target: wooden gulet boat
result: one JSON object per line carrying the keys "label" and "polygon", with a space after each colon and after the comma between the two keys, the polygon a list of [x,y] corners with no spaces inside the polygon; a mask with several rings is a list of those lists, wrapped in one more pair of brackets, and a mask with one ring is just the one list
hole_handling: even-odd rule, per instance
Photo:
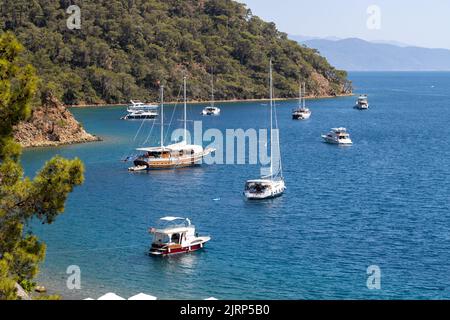
{"label": "wooden gulet boat", "polygon": [[216,151],[212,148],[204,148],[200,145],[192,145],[187,143],[187,112],[186,83],[186,77],[184,77],[184,139],[182,142],[165,146],[164,143],[164,86],[161,86],[161,127],[160,138],[161,144],[157,147],[147,147],[135,149],[142,154],[135,159],[134,160],[134,166],[129,168],[129,171],[156,170],[159,169],[172,169],[185,167],[189,167],[201,164],[204,157]]}

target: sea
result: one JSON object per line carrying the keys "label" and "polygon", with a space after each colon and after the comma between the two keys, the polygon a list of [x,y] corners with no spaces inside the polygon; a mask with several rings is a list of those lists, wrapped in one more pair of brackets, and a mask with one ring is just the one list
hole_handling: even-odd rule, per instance
{"label": "sea", "polygon": [[[260,177],[260,163],[233,163],[205,165],[184,169],[131,173],[126,169],[132,164],[120,161],[136,153],[138,147],[159,145],[159,121],[126,121],[119,119],[126,114],[126,107],[75,108],[71,110],[87,131],[101,137],[101,142],[46,148],[27,149],[21,158],[27,175],[33,177],[46,161],[56,155],[81,159],[85,165],[85,183],[70,194],[63,214],[50,226],[34,221],[28,226],[47,246],[46,258],[40,269],[38,282],[65,299],[97,298],[110,291],[126,298],[141,292],[163,299],[204,299],[210,297],[221,299],[450,299],[450,139],[450,72],[358,72],[349,74],[356,96],[307,100],[313,116],[307,121],[292,121],[291,114],[297,100],[276,102],[282,161],[287,189],[282,197],[265,201],[247,201],[242,194],[246,180]],[[212,239],[202,251],[165,258],[149,256],[151,240],[148,229],[164,216],[189,217],[201,235],[209,235]],[[201,121],[202,130],[214,129],[226,136],[227,130],[268,128],[269,123],[268,102],[218,103],[223,112],[217,117],[204,117],[199,114],[206,104],[188,104],[188,130]],[[354,146],[341,147],[324,143],[320,137],[334,127],[347,127]],[[179,104],[165,106],[167,124],[164,128],[167,144],[173,130],[182,127],[183,107]],[[370,110],[361,112],[353,108],[358,94],[368,94]]]}

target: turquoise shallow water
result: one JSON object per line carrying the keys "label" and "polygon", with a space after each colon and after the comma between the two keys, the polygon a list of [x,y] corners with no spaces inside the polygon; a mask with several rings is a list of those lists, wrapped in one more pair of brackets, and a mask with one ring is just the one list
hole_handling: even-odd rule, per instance
{"label": "turquoise shallow water", "polygon": [[[351,73],[356,92],[369,94],[371,110],[364,113],[353,109],[355,97],[315,100],[308,103],[314,114],[308,122],[291,121],[290,112],[296,102],[283,102],[278,105],[284,168],[288,189],[283,197],[262,203],[245,201],[241,195],[245,179],[258,177],[260,167],[253,165],[214,165],[174,171],[162,171],[145,174],[130,174],[119,160],[127,154],[140,122],[125,122],[118,119],[124,114],[124,108],[74,109],[74,114],[89,131],[104,138],[104,142],[25,151],[23,161],[28,174],[32,175],[50,156],[80,157],[86,164],[86,182],[70,196],[65,213],[51,226],[32,225],[33,230],[48,243],[47,257],[39,279],[66,298],[97,297],[111,290],[126,297],[142,291],[160,298],[199,299],[214,296],[220,299],[360,299],[450,298],[450,222],[449,207],[450,151],[447,138],[450,134],[450,73]],[[201,233],[210,234],[213,239],[204,251],[165,259],[155,259],[147,255],[150,239],[146,229],[165,214],[191,217]],[[202,105],[189,105],[191,120],[203,120],[203,128],[235,129],[267,126],[267,109],[260,103],[231,103],[222,105],[221,117],[203,118],[199,115]],[[355,146],[343,148],[323,144],[319,135],[336,126],[348,127]],[[82,273],[82,290],[66,289],[66,267],[78,264]],[[370,264],[381,267],[381,290],[368,290],[366,269]],[[137,142],[143,141],[149,132],[149,126],[145,126]],[[155,127],[149,139],[158,142],[158,128]]]}

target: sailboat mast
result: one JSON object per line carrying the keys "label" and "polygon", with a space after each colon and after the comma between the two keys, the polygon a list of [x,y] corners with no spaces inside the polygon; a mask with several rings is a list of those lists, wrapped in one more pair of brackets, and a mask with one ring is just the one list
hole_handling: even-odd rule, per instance
{"label": "sailboat mast", "polygon": [[272,180],[273,178],[273,84],[272,65],[272,59],[270,59],[270,137],[271,153],[271,157],[270,174]]}
{"label": "sailboat mast", "polygon": [[299,105],[301,108],[303,99],[302,94],[302,83],[300,83],[299,86]]}
{"label": "sailboat mast", "polygon": [[214,99],[215,101],[214,94],[214,75],[212,72],[211,77],[211,100],[212,98],[211,102],[211,106],[214,107],[215,104]]}
{"label": "sailboat mast", "polygon": [[163,149],[164,145],[164,87],[165,86],[161,85],[161,122],[161,133],[160,131],[161,137],[160,136],[161,141],[161,146]]}
{"label": "sailboat mast", "polygon": [[306,93],[306,85],[304,81],[303,83],[303,96],[302,94],[303,101],[303,105],[304,109],[306,105],[306,99],[305,101]]}
{"label": "sailboat mast", "polygon": [[186,76],[184,76],[184,140],[186,144],[187,142],[187,102],[186,85]]}

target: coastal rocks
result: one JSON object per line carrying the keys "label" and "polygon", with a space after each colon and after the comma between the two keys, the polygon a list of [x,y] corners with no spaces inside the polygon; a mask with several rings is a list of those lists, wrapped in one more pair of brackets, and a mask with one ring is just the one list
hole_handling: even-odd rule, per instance
{"label": "coastal rocks", "polygon": [[55,146],[61,145],[97,141],[101,139],[86,132],[78,121],[74,117],[68,109],[62,104],[52,94],[47,94],[43,99],[43,105],[33,109],[32,115],[29,120],[21,123],[15,128],[14,133],[15,140],[24,147],[32,147]]}
{"label": "coastal rocks", "polygon": [[47,289],[43,286],[36,286],[35,288],[35,292],[40,293],[46,293],[47,291]]}
{"label": "coastal rocks", "polygon": [[31,300],[31,299],[27,292],[17,283],[15,285],[17,297],[21,300]]}

